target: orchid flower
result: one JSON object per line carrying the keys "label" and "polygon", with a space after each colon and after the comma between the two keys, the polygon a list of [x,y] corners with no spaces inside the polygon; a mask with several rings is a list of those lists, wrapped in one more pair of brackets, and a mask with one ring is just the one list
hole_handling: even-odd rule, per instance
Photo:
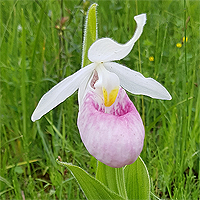
{"label": "orchid flower", "polygon": [[145,134],[143,122],[138,112],[133,104],[130,100],[125,91],[126,90],[133,94],[139,94],[146,95],[153,98],[167,100],[171,99],[169,92],[159,83],[155,80],[151,78],[146,78],[141,74],[113,61],[120,60],[129,54],[135,43],[139,38],[143,32],[143,28],[146,22],[146,14],[141,14],[134,17],[137,24],[136,30],[132,38],[125,44],[120,44],[109,38],[104,38],[96,40],[91,46],[88,51],[88,58],[92,63],[82,68],[72,75],[66,78],[55,86],[42,97],[37,106],[31,118],[34,121],[39,119],[45,114],[69,97],[78,89],[79,110],[77,123],[82,140],[89,153],[105,164],[114,167],[121,167],[133,163],[138,157],[142,151],[144,138]]}

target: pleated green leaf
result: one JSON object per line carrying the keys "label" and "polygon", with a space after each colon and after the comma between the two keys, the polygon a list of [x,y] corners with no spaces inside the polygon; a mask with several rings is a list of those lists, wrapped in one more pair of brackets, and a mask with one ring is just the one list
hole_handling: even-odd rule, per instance
{"label": "pleated green leaf", "polygon": [[68,168],[78,183],[85,195],[88,200],[101,199],[111,200],[112,199],[124,200],[125,199],[121,196],[112,191],[104,185],[101,182],[90,175],[85,171],[79,167],[73,165],[65,162],[60,162],[57,158],[57,163],[64,166]]}
{"label": "pleated green leaf", "polygon": [[91,62],[88,58],[88,50],[92,44],[96,41],[97,37],[97,23],[96,10],[97,4],[95,3],[89,7],[86,18],[84,33],[83,47],[82,56],[82,67],[84,67],[91,63]]}
{"label": "pleated green leaf", "polygon": [[138,200],[141,199],[146,199],[144,200],[150,199],[150,181],[148,171],[146,167],[146,166],[140,156],[133,164],[129,165],[128,165],[124,168],[125,182],[128,199]]}
{"label": "pleated green leaf", "polygon": [[100,181],[111,190],[118,194],[126,199],[127,199],[126,189],[125,187],[124,172],[123,168],[113,168],[108,166],[104,164],[99,161],[98,162],[96,175],[96,179],[97,179]]}

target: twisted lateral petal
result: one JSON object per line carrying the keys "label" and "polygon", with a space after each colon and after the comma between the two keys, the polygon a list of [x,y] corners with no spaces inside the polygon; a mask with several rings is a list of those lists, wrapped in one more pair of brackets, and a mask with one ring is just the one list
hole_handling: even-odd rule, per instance
{"label": "twisted lateral petal", "polygon": [[128,97],[125,91],[121,88],[115,103],[109,108],[109,112],[105,113],[105,107],[101,107],[97,102],[97,98],[98,98],[94,92],[87,93],[82,106],[79,111],[77,124],[78,124],[79,131],[83,142],[90,154],[100,161],[109,166],[118,168],[133,163],[137,158],[141,152],[143,147],[143,143],[145,134],[144,127],[140,116],[135,107]]}
{"label": "twisted lateral petal", "polygon": [[88,57],[90,61],[95,62],[105,62],[110,61],[119,60],[123,58],[129,54],[133,47],[135,43],[139,38],[141,35],[143,31],[143,28],[146,22],[146,14],[142,14],[140,15],[134,17],[134,18],[137,24],[137,27],[135,32],[133,36],[130,41],[129,41],[125,44],[120,44],[116,42],[109,38],[103,38],[98,40],[92,44],[88,52]]}
{"label": "twisted lateral petal", "polygon": [[146,78],[140,73],[130,69],[120,64],[113,62],[106,62],[108,63],[104,63],[105,68],[110,71],[116,73],[120,80],[120,85],[125,89],[130,92],[134,94],[140,94],[152,97],[153,98],[167,100],[171,100],[172,98],[168,91],[167,91],[165,87],[164,87],[158,82],[152,78]]}
{"label": "twisted lateral petal", "polygon": [[83,81],[91,75],[96,65],[93,63],[81,69],[72,75],[67,77],[56,85],[42,97],[32,115],[31,120],[34,121],[38,120],[39,119],[45,114],[62,102],[67,98],[73,94],[79,87],[82,82]]}

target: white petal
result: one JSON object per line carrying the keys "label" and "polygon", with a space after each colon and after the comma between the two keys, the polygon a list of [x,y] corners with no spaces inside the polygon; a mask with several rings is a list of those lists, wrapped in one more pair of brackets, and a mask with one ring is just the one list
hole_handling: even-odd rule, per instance
{"label": "white petal", "polygon": [[90,88],[88,84],[90,80],[92,75],[94,74],[92,73],[90,74],[89,74],[85,77],[80,86],[78,92],[78,97],[79,108],[80,110],[80,106],[82,105],[82,102],[86,94]]}
{"label": "white petal", "polygon": [[98,40],[92,44],[88,52],[88,57],[90,61],[95,62],[105,62],[110,61],[119,60],[123,58],[129,54],[133,47],[133,46],[137,40],[138,40],[141,35],[143,31],[143,28],[146,22],[146,14],[142,14],[140,15],[134,17],[134,18],[137,24],[137,27],[132,39],[125,44],[120,44],[116,42],[109,38],[103,38]]}
{"label": "white petal", "polygon": [[146,78],[140,73],[130,69],[120,64],[112,62],[107,62],[109,63],[104,63],[105,68],[108,70],[117,74],[120,80],[120,85],[125,89],[130,92],[134,94],[140,94],[152,97],[153,98],[167,100],[171,100],[172,97],[166,89],[165,87],[164,87],[158,82],[152,78]]}
{"label": "white petal", "polygon": [[42,97],[32,115],[31,120],[34,121],[38,120],[39,119],[45,114],[51,110],[70,96],[77,90],[84,79],[90,75],[95,67],[95,64],[93,63],[81,69],[72,75],[67,77],[56,85]]}

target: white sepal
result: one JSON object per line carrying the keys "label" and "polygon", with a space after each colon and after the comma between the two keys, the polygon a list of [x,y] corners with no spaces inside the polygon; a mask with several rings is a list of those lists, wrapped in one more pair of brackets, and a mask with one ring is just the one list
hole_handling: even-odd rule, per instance
{"label": "white sepal", "polygon": [[105,68],[110,71],[116,73],[120,80],[120,85],[125,89],[130,92],[134,94],[139,94],[149,96],[156,99],[171,100],[172,98],[168,91],[167,91],[165,87],[164,87],[158,82],[152,78],[146,78],[140,73],[130,69],[120,64],[113,62],[106,62],[108,63],[104,63]]}
{"label": "white sepal", "polygon": [[72,75],[67,77],[56,85],[44,95],[43,96],[39,102],[31,117],[31,121],[35,121],[39,119],[45,114],[47,113],[62,102],[67,98],[73,94],[80,86],[83,80],[85,80],[85,77],[87,77],[92,73],[94,68],[95,68],[95,64],[93,63],[81,69]]}
{"label": "white sepal", "polygon": [[122,59],[129,54],[133,47],[135,43],[139,38],[141,35],[143,31],[143,28],[146,22],[146,14],[141,14],[139,15],[134,17],[135,20],[137,24],[137,27],[135,32],[133,36],[130,41],[129,41],[125,44],[120,44],[116,42],[109,38],[103,38],[98,40],[92,44],[88,52],[88,57],[90,61],[95,62],[102,62],[113,61]]}

